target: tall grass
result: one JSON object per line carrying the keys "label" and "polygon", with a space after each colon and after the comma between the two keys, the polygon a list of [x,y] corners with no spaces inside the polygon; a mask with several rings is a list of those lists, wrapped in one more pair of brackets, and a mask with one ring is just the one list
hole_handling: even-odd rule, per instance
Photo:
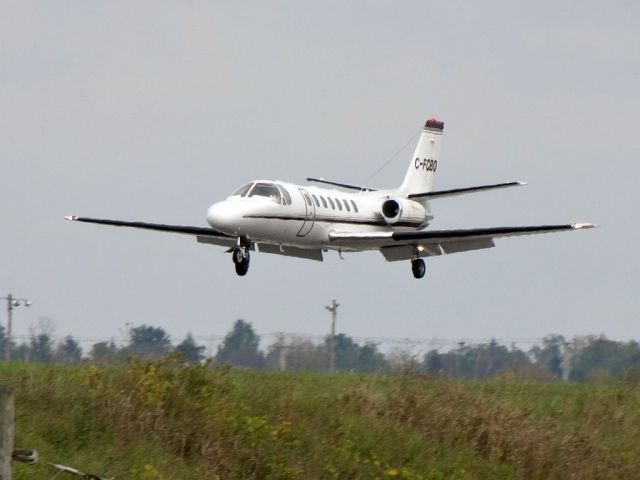
{"label": "tall grass", "polygon": [[86,471],[120,479],[255,478],[347,478],[461,479],[490,478],[640,478],[640,389],[614,385],[590,386],[524,382],[506,378],[485,382],[442,380],[410,375],[386,376],[238,371],[228,368],[186,365],[174,357],[151,363],[132,362],[122,367],[69,367],[15,364],[0,364],[0,382],[14,385],[18,412],[16,446],[37,449],[44,461],[36,466],[15,465],[15,478],[49,479],[54,472],[45,461],[69,464]]}

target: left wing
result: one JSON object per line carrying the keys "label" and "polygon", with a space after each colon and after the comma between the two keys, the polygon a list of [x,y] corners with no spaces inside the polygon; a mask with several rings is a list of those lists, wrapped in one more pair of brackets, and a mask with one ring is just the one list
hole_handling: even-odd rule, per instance
{"label": "left wing", "polygon": [[210,243],[223,246],[233,246],[236,242],[236,238],[225,234],[209,227],[203,227],[179,225],[172,225],[151,223],[135,221],[126,221],[75,216],[65,216],[65,220],[122,227],[127,227],[150,230],[192,235],[197,237],[197,241],[203,243]]}
{"label": "left wing", "polygon": [[429,230],[397,232],[388,231],[361,233],[346,233],[334,232],[329,234],[329,239],[333,242],[347,246],[357,246],[370,249],[380,249],[388,260],[399,260],[411,258],[417,248],[419,256],[431,256],[494,247],[494,238],[577,230],[596,227],[590,223],[576,223],[574,224],[510,227],[501,227],[455,230]]}

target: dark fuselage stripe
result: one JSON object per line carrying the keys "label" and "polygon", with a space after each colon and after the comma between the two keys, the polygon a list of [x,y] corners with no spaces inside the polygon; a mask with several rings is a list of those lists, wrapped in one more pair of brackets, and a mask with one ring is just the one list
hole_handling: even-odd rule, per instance
{"label": "dark fuselage stripe", "polygon": [[396,226],[417,227],[421,226],[424,222],[399,222],[392,224],[386,224],[383,220],[369,219],[346,219],[334,217],[317,217],[309,219],[303,216],[267,215],[245,215],[244,218],[273,219],[316,222],[337,223],[360,225],[385,226]]}

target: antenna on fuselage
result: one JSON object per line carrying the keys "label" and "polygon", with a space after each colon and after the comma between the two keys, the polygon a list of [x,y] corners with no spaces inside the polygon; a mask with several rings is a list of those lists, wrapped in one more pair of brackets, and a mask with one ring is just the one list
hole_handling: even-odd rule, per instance
{"label": "antenna on fuselage", "polygon": [[404,150],[412,143],[414,142],[416,137],[421,133],[422,127],[416,131],[403,145],[400,149],[396,151],[393,155],[386,160],[383,164],[361,183],[366,184],[379,173],[390,163]]}

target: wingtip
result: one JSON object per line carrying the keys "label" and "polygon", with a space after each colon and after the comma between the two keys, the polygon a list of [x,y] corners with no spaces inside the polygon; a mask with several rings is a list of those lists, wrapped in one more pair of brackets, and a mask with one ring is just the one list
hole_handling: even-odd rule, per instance
{"label": "wingtip", "polygon": [[64,219],[69,221],[73,221],[77,220],[78,217],[74,215],[68,215],[64,217]]}
{"label": "wingtip", "polygon": [[589,223],[575,223],[571,225],[573,229],[582,229],[597,228],[598,226],[597,224]]}
{"label": "wingtip", "polygon": [[526,181],[517,181],[516,183],[520,186],[524,186],[528,185],[528,182]]}

